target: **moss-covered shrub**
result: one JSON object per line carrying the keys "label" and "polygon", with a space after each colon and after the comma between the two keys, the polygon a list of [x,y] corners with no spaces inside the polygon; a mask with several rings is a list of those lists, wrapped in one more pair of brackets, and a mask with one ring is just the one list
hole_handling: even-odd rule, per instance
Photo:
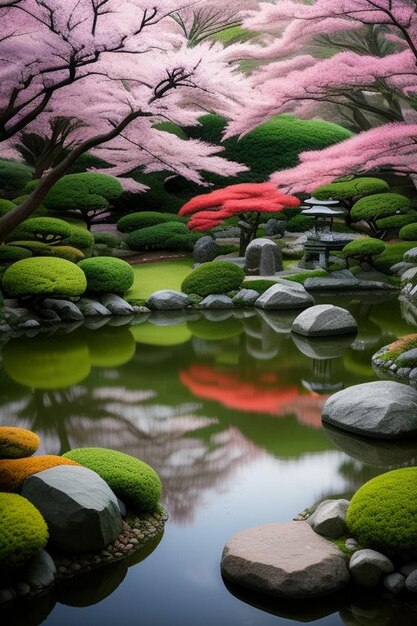
{"label": "moss-covered shrub", "polygon": [[32,168],[18,161],[4,159],[0,159],[0,192],[3,197],[12,197],[22,190],[32,177]]}
{"label": "moss-covered shrub", "polygon": [[4,215],[17,206],[14,202],[10,201],[11,200],[0,199],[0,216]]}
{"label": "moss-covered shrub", "polygon": [[299,214],[290,218],[286,223],[286,232],[304,232],[314,227],[314,218],[304,215]]}
{"label": "moss-covered shrub", "polygon": [[64,259],[73,263],[76,264],[84,259],[84,253],[80,249],[70,246],[59,245],[61,246],[51,246],[48,250],[44,250],[39,256],[50,256]]}
{"label": "moss-covered shrub", "polygon": [[20,224],[7,236],[7,241],[26,240],[35,240],[50,245],[60,244],[64,240],[70,237],[71,233],[71,226],[65,221],[57,218],[41,217],[27,219]]}
{"label": "moss-covered shrub", "polygon": [[87,281],[87,290],[96,293],[123,293],[131,287],[134,281],[134,270],[128,263],[120,259],[102,256],[83,260],[77,265],[85,274]]}
{"label": "moss-covered shrub", "polygon": [[32,255],[31,251],[25,248],[16,246],[8,245],[0,245],[0,264],[4,265],[12,263],[22,259],[31,257]]}
{"label": "moss-covered shrub", "polygon": [[376,477],[364,484],[354,495],[350,503],[347,513],[347,524],[349,531],[359,542],[362,546],[374,549],[392,557],[402,557],[408,560],[417,557],[417,517],[416,513],[417,491],[417,467],[408,467],[391,471]]}
{"label": "moss-covered shrub", "polygon": [[389,184],[385,181],[381,179],[372,177],[360,177],[349,180],[338,181],[320,187],[315,190],[312,195],[319,200],[326,200],[330,199],[341,200],[345,200],[361,196],[368,196],[374,194],[381,194],[390,190]]}
{"label": "moss-covered shrub", "polygon": [[124,239],[120,236],[111,233],[105,232],[99,232],[94,234],[94,241],[95,245],[99,244],[103,244],[109,248],[119,248],[124,243]]}
{"label": "moss-covered shrub", "polygon": [[14,297],[55,294],[65,296],[79,296],[86,290],[87,282],[84,273],[78,266],[64,259],[56,258],[33,257],[18,261],[7,268],[3,276],[2,283],[4,292],[8,295]]}
{"label": "moss-covered shrub", "polygon": [[144,211],[130,214],[123,217],[117,222],[117,229],[122,232],[130,232],[168,222],[185,222],[187,220],[175,214],[170,214],[154,211]]}
{"label": "moss-covered shrub", "polygon": [[386,229],[398,229],[416,220],[417,216],[416,212],[411,207],[411,203],[409,199],[402,195],[394,193],[382,193],[380,194],[370,195],[362,198],[354,204],[351,210],[351,217],[354,222],[363,221],[367,223],[369,228],[372,233],[378,236],[383,236]]}
{"label": "moss-covered shrub", "polygon": [[168,222],[134,231],[128,234],[126,242],[129,248],[139,251],[150,250],[179,250],[192,251],[195,243],[201,235],[190,231],[185,224],[178,222],[173,222]]}
{"label": "moss-covered shrub", "polygon": [[6,244],[9,246],[13,245],[15,247],[24,248],[29,251],[35,256],[42,256],[44,251],[48,251],[51,247],[50,245],[43,243],[39,241],[31,241],[17,240],[10,244]]}
{"label": "moss-covered shrub", "polygon": [[154,511],[157,506],[162,490],[161,482],[156,472],[147,464],[131,456],[118,451],[101,448],[78,448],[64,454],[65,458],[73,460],[94,471],[106,481],[114,492],[125,504],[136,512]]}
{"label": "moss-covered shrub", "polygon": [[85,255],[88,256],[88,251],[91,251],[94,244],[94,237],[92,233],[85,228],[77,226],[71,225],[71,232],[69,236],[63,242],[63,244],[77,248],[84,252]]}
{"label": "moss-covered shrub", "polygon": [[326,277],[329,275],[327,271],[323,269],[318,269],[314,270],[308,271],[298,273],[293,275],[288,275],[284,278],[289,281],[298,283],[303,285],[305,281],[310,278],[319,278]]}
{"label": "moss-covered shrub", "polygon": [[35,506],[25,498],[17,494],[5,493],[0,493],[0,576],[8,575],[17,571],[35,556],[40,550],[46,546],[48,539],[48,531],[46,523],[41,514]]}
{"label": "moss-covered shrub", "polygon": [[374,259],[373,263],[374,267],[380,271],[388,274],[391,273],[390,268],[397,263],[401,262],[403,259],[403,255],[410,249],[417,246],[417,240],[415,241],[410,241],[398,243],[387,243],[384,251]]}
{"label": "moss-covered shrub", "polygon": [[352,241],[345,246],[342,251],[342,256],[350,261],[352,259],[356,261],[373,263],[371,261],[385,250],[385,245],[381,240],[373,238],[365,238]]}
{"label": "moss-covered shrub", "polygon": [[197,294],[203,297],[213,294],[225,294],[231,291],[240,289],[245,277],[243,269],[232,263],[226,262],[218,262],[215,261],[202,264],[188,275],[184,280],[181,286],[181,290],[185,293],[190,293]]}
{"label": "moss-covered shrub", "polygon": [[407,241],[417,241],[417,222],[414,222],[409,224],[402,227],[399,232],[399,236],[402,240]]}
{"label": "moss-covered shrub", "polygon": [[18,491],[27,477],[55,466],[64,465],[80,465],[76,461],[58,456],[52,455],[42,455],[25,458],[0,459],[0,491],[13,492]]}
{"label": "moss-covered shrub", "polygon": [[247,280],[242,283],[242,288],[248,289],[252,289],[256,291],[261,295],[268,289],[273,286],[277,284],[277,282],[273,280],[263,279],[258,279],[254,280]]}
{"label": "moss-covered shrub", "polygon": [[24,428],[4,426],[0,426],[0,459],[7,459],[28,457],[35,453],[39,446],[40,440],[38,436],[33,432]]}

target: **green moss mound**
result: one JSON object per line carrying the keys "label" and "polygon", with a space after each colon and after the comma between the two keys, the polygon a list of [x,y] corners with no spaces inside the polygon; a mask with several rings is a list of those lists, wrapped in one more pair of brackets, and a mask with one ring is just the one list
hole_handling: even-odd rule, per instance
{"label": "green moss mound", "polygon": [[157,506],[162,490],[161,482],[156,472],[147,464],[129,455],[116,451],[103,448],[79,448],[66,453],[62,456],[77,462],[94,471],[105,480],[116,494],[125,504],[136,512],[153,512]]}
{"label": "green moss mound", "polygon": [[0,216],[4,215],[17,206],[14,202],[10,201],[11,200],[0,199]]}
{"label": "green moss mound", "polygon": [[376,269],[388,274],[391,273],[390,268],[397,263],[401,262],[405,253],[412,248],[417,247],[417,240],[413,241],[410,241],[398,243],[387,243],[385,249],[378,257],[376,257],[373,263]]}
{"label": "green moss mound", "polygon": [[[383,361],[396,361],[396,359],[404,353],[417,348],[417,334],[411,334],[399,338],[395,341],[389,344],[385,352],[378,357]],[[417,364],[415,359],[401,359],[401,367],[416,367]]]}
{"label": "green moss mound", "polygon": [[31,559],[48,543],[48,531],[46,523],[39,511],[25,498],[16,494],[0,493],[0,534],[1,538],[0,547],[0,574],[5,574],[18,569]]}
{"label": "green moss mound", "polygon": [[248,289],[252,289],[256,291],[261,295],[268,289],[272,286],[276,285],[278,283],[274,280],[260,279],[255,280],[247,280],[242,283],[242,288]]}
{"label": "green moss mound", "polygon": [[44,250],[40,256],[50,256],[64,259],[73,263],[76,264],[84,259],[84,253],[77,248],[70,246],[59,245],[61,246],[51,246],[48,250]]}
{"label": "green moss mound", "polygon": [[32,255],[31,251],[25,248],[16,246],[6,245],[0,245],[0,264],[9,264],[17,261],[22,259],[31,257]]}
{"label": "green moss mound", "polygon": [[102,256],[83,260],[77,265],[85,274],[87,281],[87,289],[92,292],[97,293],[117,293],[122,294],[130,288],[134,281],[134,270],[128,263],[120,259]]}
{"label": "green moss mound", "polygon": [[417,241],[417,222],[414,222],[409,224],[402,227],[399,232],[399,236],[402,240],[407,241]]}
{"label": "green moss mound", "polygon": [[39,446],[40,440],[38,436],[33,432],[24,428],[4,426],[0,426],[0,459],[11,459],[28,457],[35,453]]}
{"label": "green moss mound", "polygon": [[85,228],[78,226],[71,225],[71,232],[69,237],[65,239],[64,244],[70,246],[77,248],[84,252],[89,250],[93,248],[94,242],[94,237],[92,233]]}
{"label": "green moss mound", "polygon": [[295,282],[303,285],[305,281],[310,278],[320,278],[329,276],[328,272],[323,269],[318,269],[316,270],[312,270],[298,273],[293,275],[289,275],[285,276],[285,280],[287,280],[291,282]]}
{"label": "green moss mound", "polygon": [[60,337],[35,337],[29,342],[25,339],[13,339],[4,346],[3,353],[4,368],[9,377],[17,383],[36,389],[52,390],[57,389],[63,389],[79,383],[89,375],[91,368],[90,356],[87,344],[80,340],[69,336]]}
{"label": "green moss mound", "polygon": [[181,286],[181,290],[185,293],[190,294],[197,294],[203,297],[213,294],[225,294],[231,291],[239,290],[244,280],[245,276],[243,269],[232,263],[218,261],[213,262],[203,263],[186,277]]}
{"label": "green moss mound", "polygon": [[416,513],[417,491],[417,467],[409,467],[394,470],[373,479],[364,484],[354,495],[350,503],[347,513],[347,525],[350,532],[359,542],[363,546],[377,550],[392,557],[403,557],[409,559],[417,557],[417,517]]}
{"label": "green moss mound", "polygon": [[8,295],[14,297],[37,295],[48,295],[53,294],[65,296],[80,296],[85,290],[88,282],[82,270],[76,265],[64,259],[56,258],[33,257],[18,261],[7,268],[3,276],[2,283],[4,292]]}
{"label": "green moss mound", "polygon": [[352,241],[345,246],[342,251],[342,256],[348,259],[356,259],[362,261],[369,260],[381,254],[385,249],[385,245],[381,240],[373,238],[367,238],[365,239],[359,239]]}
{"label": "green moss mound", "polygon": [[117,223],[117,229],[122,232],[130,232],[168,222],[185,222],[186,220],[178,215],[163,213],[155,211],[144,211],[135,213],[122,217]]}
{"label": "green moss mound", "polygon": [[190,231],[185,223],[168,221],[157,225],[139,229],[129,233],[126,240],[129,248],[139,251],[150,250],[177,250],[192,251],[195,243],[201,235]]}

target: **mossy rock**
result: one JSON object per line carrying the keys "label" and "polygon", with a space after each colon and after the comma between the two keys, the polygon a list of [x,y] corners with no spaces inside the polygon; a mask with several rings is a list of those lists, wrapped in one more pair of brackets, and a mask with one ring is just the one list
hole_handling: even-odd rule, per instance
{"label": "mossy rock", "polygon": [[245,276],[243,269],[232,263],[219,261],[219,262],[214,261],[212,262],[202,263],[199,267],[192,271],[184,280],[181,286],[181,291],[187,293],[197,294],[203,297],[213,294],[226,294],[231,291],[239,290],[244,280]]}
{"label": "mossy rock", "polygon": [[117,496],[129,507],[135,512],[151,512],[156,509],[162,490],[161,482],[157,474],[150,466],[134,457],[118,451],[102,448],[78,448],[64,454],[64,458],[73,460],[94,471],[105,480]]}
{"label": "mossy rock", "polygon": [[83,271],[75,264],[63,259],[57,258],[32,257],[18,261],[7,268],[2,278],[3,290],[8,296],[17,297],[36,295],[49,295],[53,294],[71,297],[81,295],[86,289],[87,281]]}
{"label": "mossy rock", "polygon": [[28,457],[34,454],[39,447],[40,439],[34,432],[24,428],[4,426],[0,426],[0,459],[11,459]]}
{"label": "mossy rock", "polygon": [[354,495],[350,503],[347,513],[347,524],[350,534],[357,539],[362,546],[380,551],[384,554],[394,558],[403,558],[408,560],[417,558],[417,517],[416,513],[417,491],[417,467],[408,467],[394,470],[376,477],[364,484]]}
{"label": "mossy rock", "polygon": [[87,344],[79,339],[66,336],[49,338],[41,337],[35,337],[29,342],[25,339],[13,339],[6,344],[3,349],[3,359],[5,372],[17,383],[38,389],[50,390],[57,389],[63,389],[78,384],[88,376],[91,370],[91,364],[89,350]]}
{"label": "mossy rock", "polygon": [[48,539],[48,529],[46,523],[38,509],[25,498],[17,494],[5,493],[0,493],[0,576],[7,575],[18,570],[34,557],[40,550],[46,546]]}
{"label": "mossy rock", "polygon": [[113,293],[122,294],[130,288],[134,281],[134,270],[130,264],[120,259],[103,256],[82,260],[78,265],[85,274],[87,281],[87,290],[96,293]]}
{"label": "mossy rock", "polygon": [[252,289],[256,291],[261,295],[268,289],[272,286],[276,285],[277,281],[265,279],[257,279],[255,280],[247,280],[242,283],[242,288],[247,289]]}
{"label": "mossy rock", "polygon": [[149,322],[145,322],[136,326],[131,327],[130,330],[134,338],[136,343],[154,346],[173,346],[183,344],[187,342],[191,339],[192,335],[186,323],[177,324],[172,326],[158,326]]}
{"label": "mossy rock", "polygon": [[19,491],[25,479],[29,476],[60,465],[80,465],[76,461],[53,455],[41,455],[24,458],[10,459],[0,459],[0,491],[11,492]]}

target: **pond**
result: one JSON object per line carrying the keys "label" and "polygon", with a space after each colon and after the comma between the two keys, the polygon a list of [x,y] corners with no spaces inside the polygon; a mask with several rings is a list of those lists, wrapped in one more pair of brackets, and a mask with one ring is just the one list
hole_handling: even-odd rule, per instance
{"label": "pond", "polygon": [[415,329],[403,319],[397,299],[350,297],[331,300],[348,308],[359,323],[358,337],[316,341],[291,337],[290,328],[296,313],[240,311],[174,316],[166,314],[133,321],[131,325],[114,326],[115,320],[97,328],[81,328],[67,334],[11,339],[2,349],[0,424],[28,427],[41,435],[41,453],[56,454],[80,446],[99,446],[117,449],[146,461],[156,469],[163,482],[163,503],[170,515],[163,537],[151,544],[139,563],[123,561],[57,588],[28,607],[23,606],[6,616],[8,624],[63,626],[101,624],[161,626],[166,624],[243,626],[294,624],[309,621],[329,625],[414,624],[409,614],[391,616],[389,606],[353,606],[342,600],[334,606],[322,601],[313,606],[285,606],[253,597],[238,598],[239,591],[225,586],[219,568],[222,549],[230,535],[252,525],[289,520],[309,506],[327,497],[349,495],[367,480],[389,468],[416,463],[417,443],[378,446],[321,427],[321,407],[328,396],[341,388],[378,378],[369,362],[376,349]]}

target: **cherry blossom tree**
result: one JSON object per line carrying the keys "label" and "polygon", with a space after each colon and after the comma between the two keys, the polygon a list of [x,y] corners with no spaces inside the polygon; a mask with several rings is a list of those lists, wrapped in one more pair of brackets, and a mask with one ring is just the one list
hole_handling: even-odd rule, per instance
{"label": "cherry blossom tree", "polygon": [[216,190],[210,193],[197,196],[188,201],[180,210],[179,214],[183,216],[191,216],[188,222],[188,228],[192,230],[205,231],[221,224],[224,220],[235,216],[239,216],[240,238],[240,247],[239,254],[243,256],[249,243],[254,239],[260,221],[261,213],[276,213],[288,207],[296,207],[300,205],[299,199],[294,196],[284,195],[275,185],[268,183],[241,183]]}
{"label": "cherry blossom tree", "polygon": [[[218,156],[219,148],[196,140],[187,141],[156,128],[155,123],[167,121],[186,126],[196,124],[202,111],[209,110],[229,116],[235,105],[250,99],[252,92],[247,80],[237,72],[237,65],[231,62],[221,44],[207,41],[191,46],[173,17],[201,0],[33,0],[0,1],[0,17],[1,21],[0,56],[2,63],[0,71],[0,157],[15,157],[20,133],[36,133],[48,138],[56,129],[56,120],[68,119],[72,122],[59,137],[60,147],[66,150],[65,157],[46,171],[39,184],[25,201],[0,219],[0,239],[34,211],[53,185],[83,153],[88,151],[110,164],[106,174],[122,177],[139,166],[146,172],[168,170],[199,183],[203,182],[202,170],[233,175],[245,169]],[[144,189],[127,178],[121,178],[125,189]]]}
{"label": "cherry blossom tree", "polygon": [[[244,133],[278,113],[292,112],[302,117],[324,116],[341,117],[349,127],[361,132],[359,136],[324,151],[301,154],[301,165],[285,174],[278,173],[272,180],[280,185],[286,177],[286,185],[293,190],[311,189],[346,174],[382,169],[414,175],[416,171],[415,147],[417,115],[417,10],[415,0],[315,0],[307,4],[301,0],[283,0],[274,4],[259,2],[259,11],[252,13],[243,26],[270,34],[261,46],[248,46],[245,56],[263,60],[262,66],[253,74],[253,83],[260,95],[244,108],[236,111],[227,132],[227,136]],[[301,189],[303,177],[307,187]]]}

